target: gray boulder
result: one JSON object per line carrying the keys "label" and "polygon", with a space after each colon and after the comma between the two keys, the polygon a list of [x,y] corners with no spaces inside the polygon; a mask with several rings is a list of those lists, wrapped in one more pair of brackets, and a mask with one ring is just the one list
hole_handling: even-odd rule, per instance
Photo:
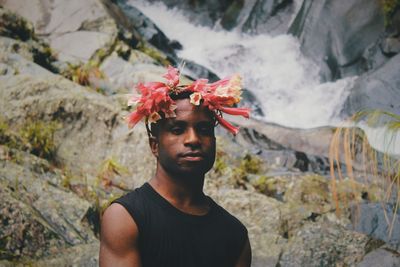
{"label": "gray boulder", "polygon": [[6,53],[17,53],[25,58],[42,66],[54,72],[58,71],[54,65],[55,57],[50,47],[46,43],[39,39],[37,37],[34,31],[33,25],[21,17],[8,10],[0,7],[0,55],[4,55]]}
{"label": "gray boulder", "polygon": [[329,164],[328,160],[329,152],[329,145],[334,131],[329,127],[324,127],[312,129],[298,129],[285,127],[274,124],[268,124],[254,119],[232,118],[231,120],[243,128],[234,140],[242,146],[247,148],[247,150],[259,155],[267,160],[272,166],[290,168],[296,168],[305,171],[311,171],[323,174],[326,174],[329,169]]}
{"label": "gray boulder", "polygon": [[[266,33],[274,35],[286,33],[289,27],[289,24],[293,15],[297,12],[296,7],[295,1],[289,0],[257,0],[252,7],[244,7],[240,15],[242,17],[245,10],[251,10],[247,16],[242,26],[242,31],[247,33],[258,34]],[[250,5],[246,0],[245,5]],[[221,21],[223,25],[224,20]]]}
{"label": "gray boulder", "polygon": [[95,242],[89,244],[77,245],[66,249],[59,253],[38,259],[21,259],[18,261],[0,261],[0,266],[5,267],[22,267],[27,266],[36,267],[40,267],[44,266],[49,267],[67,267],[74,266],[95,267],[99,266],[98,256],[99,252],[99,242]]}
{"label": "gray boulder", "polygon": [[298,14],[289,29],[289,33],[299,38],[301,44],[301,48],[304,54],[314,60],[321,68],[320,74],[322,80],[326,81],[335,80],[340,78],[359,74],[366,71],[365,61],[363,54],[366,48],[378,41],[379,37],[384,31],[384,21],[382,9],[379,1],[370,0],[366,1],[362,0],[354,0],[343,2],[328,0],[319,1],[305,0]]}
{"label": "gray boulder", "polygon": [[[174,63],[177,61],[173,46],[174,43],[148,18],[139,10],[135,7],[129,4],[126,0],[108,1],[102,0],[110,15],[114,18],[116,22],[133,35],[134,38],[130,41],[137,42],[130,45],[134,47],[142,41],[146,41],[167,55],[168,59]],[[179,47],[181,45],[175,44]]]}
{"label": "gray boulder", "polygon": [[362,259],[365,253],[367,245],[370,240],[367,236],[347,230],[339,224],[326,219],[321,222],[311,222],[300,228],[293,238],[289,241],[287,246],[282,254],[278,266],[286,267],[309,266],[307,267],[330,266],[353,266]]}
{"label": "gray boulder", "polygon": [[185,15],[192,21],[196,24],[206,26],[213,27],[216,21],[220,19],[227,10],[232,6],[238,5],[242,6],[244,1],[240,0],[224,0],[220,1],[214,0],[197,0],[193,1],[187,0],[151,0],[148,2],[163,2],[167,7],[172,8],[178,8],[184,11]]}
{"label": "gray boulder", "polygon": [[253,267],[262,267],[276,266],[283,246],[287,241],[282,237],[281,232],[280,208],[282,204],[275,200],[254,192],[235,189],[219,189],[212,185],[212,181],[206,185],[206,192],[221,205],[241,220],[246,226],[249,232],[249,238],[251,243],[253,254]]}
{"label": "gray boulder", "polygon": [[66,2],[61,0],[52,1],[46,0],[36,0],[32,1],[28,0],[2,0],[1,3],[4,7],[15,12],[33,23],[36,33],[44,38],[56,52],[59,60],[76,63],[81,62],[86,63],[98,49],[111,46],[114,42],[117,35],[117,28],[115,23],[108,15],[106,11],[100,2],[96,0],[83,1],[75,0]]}
{"label": "gray boulder", "polygon": [[[129,132],[123,119],[124,114],[121,104],[117,101],[100,94],[88,88],[82,87],[62,77],[44,71],[41,75],[20,74],[12,76],[0,76],[0,111],[5,118],[14,128],[21,124],[29,117],[45,121],[57,121],[63,125],[55,134],[56,154],[56,161],[64,165],[75,174],[79,175],[83,174],[93,180],[101,170],[102,162],[108,159],[113,158],[132,172],[126,175],[130,177],[128,186],[139,185],[150,176],[153,170],[147,167],[153,162],[146,140],[147,136],[143,126],[138,125],[133,134]],[[34,70],[41,67],[33,63],[31,66]],[[132,153],[132,151],[143,151],[143,154]],[[3,64],[9,62],[3,60]]]}
{"label": "gray boulder", "polygon": [[2,200],[0,206],[0,218],[1,220],[0,235],[2,242],[0,246],[0,264],[2,266],[1,260],[14,260],[23,257],[40,257],[47,254],[50,249],[56,252],[61,250],[68,245],[63,238],[57,234],[54,230],[45,223],[38,213],[29,206],[29,202],[27,203],[18,199],[18,191],[12,190],[4,183],[3,178],[0,181],[0,196]]}
{"label": "gray boulder", "polygon": [[[6,147],[2,147],[1,151],[2,153],[0,171],[0,180],[3,186],[15,192],[14,197],[19,201],[26,203],[33,211],[33,219],[37,220],[46,228],[69,245],[73,245],[85,243],[95,240],[93,232],[83,225],[82,221],[85,217],[90,207],[89,203],[62,187],[63,178],[62,173],[57,170],[53,171],[47,161],[44,160],[27,153],[10,150]],[[18,160],[16,163],[8,159],[5,155],[11,155]]]}
{"label": "gray boulder", "polygon": [[361,262],[360,262],[355,266],[360,267],[368,267],[372,266],[389,267],[396,267],[400,266],[400,254],[392,251],[390,249],[384,248],[380,248],[375,250],[374,250],[369,253],[365,255]]}
{"label": "gray boulder", "polygon": [[351,229],[363,233],[380,240],[384,241],[389,249],[396,250],[400,253],[400,217],[397,210],[395,213],[396,204],[395,202],[391,204],[365,203],[360,204],[358,207],[353,207],[352,214],[353,223],[348,227]]}
{"label": "gray boulder", "polygon": [[396,114],[400,114],[400,79],[399,75],[400,69],[400,55],[397,55],[389,60],[389,61],[379,68],[369,73],[364,74],[356,80],[355,84],[345,102],[341,112],[342,116],[347,117],[351,116],[358,111],[380,109],[388,111]]}

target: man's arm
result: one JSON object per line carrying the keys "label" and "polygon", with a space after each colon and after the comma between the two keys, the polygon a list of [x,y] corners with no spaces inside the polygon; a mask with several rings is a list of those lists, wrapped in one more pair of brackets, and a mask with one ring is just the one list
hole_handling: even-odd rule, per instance
{"label": "man's arm", "polygon": [[250,267],[251,265],[251,260],[252,256],[250,243],[248,237],[246,241],[246,242],[239,258],[237,263],[236,263],[235,267]]}
{"label": "man's arm", "polygon": [[138,245],[138,238],[139,232],[136,224],[132,218],[122,205],[115,203],[107,208],[102,218],[100,240],[100,248],[99,261],[100,267],[107,267],[111,266],[122,267],[126,266],[141,267],[141,263]]}

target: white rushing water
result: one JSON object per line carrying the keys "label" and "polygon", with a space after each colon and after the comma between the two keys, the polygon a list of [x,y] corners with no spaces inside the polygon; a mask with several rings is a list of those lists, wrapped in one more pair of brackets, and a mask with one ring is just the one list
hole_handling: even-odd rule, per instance
{"label": "white rushing water", "polygon": [[307,128],[329,125],[334,125],[339,123],[337,114],[341,107],[355,78],[342,79],[335,82],[321,83],[318,75],[319,69],[313,62],[303,56],[297,39],[288,35],[282,35],[273,37],[266,35],[251,36],[235,31],[230,32],[193,25],[179,10],[166,8],[162,3],[150,4],[142,0],[130,0],[129,3],[139,9],[155,23],[170,39],[179,41],[183,45],[183,49],[177,53],[179,57],[193,61],[206,67],[222,78],[237,73],[242,75],[245,88],[253,92],[261,103],[265,116],[263,120],[290,127]]}

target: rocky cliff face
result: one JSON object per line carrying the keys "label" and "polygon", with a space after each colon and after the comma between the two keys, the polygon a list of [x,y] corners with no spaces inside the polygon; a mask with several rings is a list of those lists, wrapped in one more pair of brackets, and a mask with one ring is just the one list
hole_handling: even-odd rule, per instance
{"label": "rocky cliff face", "polygon": [[[158,80],[174,48],[168,47],[165,51],[156,47],[172,43],[153,43],[160,35],[149,35],[155,28],[137,11],[127,8],[129,15],[121,11],[121,6],[93,0],[83,2],[47,1],[2,1],[1,3],[0,38],[0,193],[2,201],[0,208],[0,266],[11,266],[27,264],[33,266],[97,266],[99,221],[101,211],[109,201],[146,181],[152,174],[154,161],[149,151],[144,127],[138,125],[133,133],[127,130],[123,117],[127,114],[124,98],[134,82]],[[327,171],[327,143],[333,133],[330,128],[305,131],[298,131],[251,120],[236,122],[243,127],[236,139],[218,130],[218,157],[213,170],[208,175],[205,188],[207,193],[234,214],[247,226],[253,249],[253,266],[329,266],[367,264],[375,254],[389,262],[398,261],[398,247],[388,241],[390,247],[380,247],[386,239],[379,235],[368,236],[350,229],[350,214],[344,209],[345,217],[337,218],[334,212],[335,205],[330,196],[331,182],[325,175]],[[339,191],[350,200],[362,200],[367,203],[380,198],[381,192],[377,185],[366,186],[356,183],[351,191],[349,181],[344,180],[338,184]],[[272,6],[265,1],[254,1],[254,6],[261,6],[272,13],[280,6],[284,9],[291,7],[290,1],[274,1]],[[231,6],[230,2],[212,2],[219,11],[222,5]],[[28,22],[5,8],[13,10],[32,22]],[[205,4],[199,1],[198,6],[205,8]],[[262,24],[256,19],[250,23]]]}
{"label": "rocky cliff face", "polygon": [[298,37],[301,43],[303,52],[308,56],[316,61],[321,68],[321,76],[323,80],[334,80],[343,77],[360,74],[367,70],[363,56],[364,51],[370,46],[377,42],[380,36],[384,31],[384,25],[383,12],[377,1],[348,1],[344,4],[336,1],[317,1],[304,1],[300,11],[291,26],[289,33]]}

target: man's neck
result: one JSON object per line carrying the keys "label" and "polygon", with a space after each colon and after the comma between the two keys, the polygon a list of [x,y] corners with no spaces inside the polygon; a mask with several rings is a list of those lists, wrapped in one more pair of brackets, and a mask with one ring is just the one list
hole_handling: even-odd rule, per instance
{"label": "man's neck", "polygon": [[203,192],[204,175],[196,177],[192,174],[184,176],[174,174],[172,175],[168,173],[161,167],[157,167],[156,174],[149,182],[152,187],[163,197],[175,207],[185,212],[199,215],[207,213],[209,206],[206,198]]}

